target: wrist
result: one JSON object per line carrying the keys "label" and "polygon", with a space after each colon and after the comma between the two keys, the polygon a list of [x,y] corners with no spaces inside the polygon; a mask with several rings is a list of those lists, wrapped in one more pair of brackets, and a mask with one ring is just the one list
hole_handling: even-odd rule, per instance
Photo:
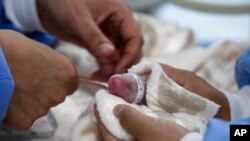
{"label": "wrist", "polygon": [[231,120],[230,108],[228,100],[224,93],[223,93],[219,91],[219,95],[218,93],[219,96],[217,100],[215,102],[221,106],[217,114],[216,113],[216,117],[224,120],[229,120],[227,121]]}

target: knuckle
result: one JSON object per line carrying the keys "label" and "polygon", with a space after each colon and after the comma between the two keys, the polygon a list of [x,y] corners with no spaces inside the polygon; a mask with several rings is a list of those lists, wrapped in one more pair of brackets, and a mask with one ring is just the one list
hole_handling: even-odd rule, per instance
{"label": "knuckle", "polygon": [[[65,87],[64,87],[66,95],[67,94],[71,94],[77,89],[79,85],[79,81],[77,72],[73,64],[69,62],[67,62],[65,67],[64,68],[62,75],[61,73],[62,77],[63,79],[64,77],[64,83]],[[59,99],[63,99],[62,96],[59,96]]]}
{"label": "knuckle", "polygon": [[79,81],[77,73],[75,68],[72,66],[71,69],[68,74],[69,80],[68,82],[69,86],[67,90],[67,94],[71,94],[77,89],[79,85]]}
{"label": "knuckle", "polygon": [[66,96],[63,94],[59,94],[52,97],[54,98],[51,98],[51,105],[53,106],[63,102],[65,100]]}
{"label": "knuckle", "polygon": [[126,119],[128,119],[131,112],[131,108],[129,106],[125,106],[123,110],[119,113],[119,118],[122,123],[125,122]]}
{"label": "knuckle", "polygon": [[186,70],[183,70],[183,73],[186,79],[191,80],[193,79],[194,75],[194,73]]}
{"label": "knuckle", "polygon": [[30,118],[24,118],[26,119],[19,120],[17,124],[17,128],[24,130],[29,129],[33,124],[35,120]]}
{"label": "knuckle", "polygon": [[85,35],[89,37],[89,39],[95,40],[93,41],[98,40],[96,41],[100,40],[99,37],[100,39],[99,34],[99,33],[95,31],[88,31],[86,34],[88,35]]}
{"label": "knuckle", "polygon": [[46,108],[44,107],[37,110],[37,118],[41,117],[47,114],[49,110],[49,108]]}
{"label": "knuckle", "polygon": [[143,46],[145,42],[142,36],[140,36],[140,46],[142,49],[142,45]]}

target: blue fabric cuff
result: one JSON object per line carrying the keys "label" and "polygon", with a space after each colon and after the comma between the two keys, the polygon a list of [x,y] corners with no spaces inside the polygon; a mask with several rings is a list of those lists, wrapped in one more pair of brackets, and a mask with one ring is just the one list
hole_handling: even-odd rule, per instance
{"label": "blue fabric cuff", "polygon": [[207,127],[206,133],[203,140],[206,141],[229,141],[229,123],[225,121],[218,119],[213,119],[209,120]]}
{"label": "blue fabric cuff", "polygon": [[1,46],[0,47],[0,123],[1,125],[2,121],[6,115],[8,108],[10,100],[12,96],[12,94],[14,90],[15,84],[7,63],[5,59],[4,54],[3,54]]}
{"label": "blue fabric cuff", "polygon": [[250,85],[250,49],[248,49],[243,53],[242,53],[238,59],[237,59],[235,67],[235,78],[239,88],[241,88],[247,85]]}
{"label": "blue fabric cuff", "polygon": [[224,121],[220,119],[216,119],[216,118],[209,120],[207,127],[207,129],[203,140],[206,141],[229,141],[230,135],[230,125],[249,125],[250,123],[250,116],[249,118],[245,118],[228,122]]}
{"label": "blue fabric cuff", "polygon": [[0,29],[8,29],[13,30],[19,32],[32,39],[47,45],[50,46],[51,46],[56,42],[56,38],[52,35],[50,33],[37,31],[35,32],[26,32],[24,33],[15,26],[6,16],[5,11],[3,5],[3,0],[0,0]]}

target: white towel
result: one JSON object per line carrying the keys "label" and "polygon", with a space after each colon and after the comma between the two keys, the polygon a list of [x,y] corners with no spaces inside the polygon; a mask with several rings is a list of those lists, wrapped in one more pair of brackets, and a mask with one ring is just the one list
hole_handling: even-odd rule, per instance
{"label": "white towel", "polygon": [[[97,105],[97,109],[99,112],[101,120],[110,133],[122,140],[129,141],[134,138],[124,130],[121,126],[117,118],[113,114],[113,108],[118,104],[127,104],[148,115],[156,118],[160,118],[172,121],[177,123],[181,125],[191,131],[203,132],[205,129],[207,119],[213,117],[217,113],[219,106],[213,102],[187,90],[177,84],[171,79],[167,76],[159,64],[155,62],[142,62],[129,69],[129,73],[133,73],[146,78],[146,96],[147,106],[138,105],[134,104],[130,104],[120,98],[110,94],[105,90],[99,90],[96,94],[95,101]],[[90,135],[89,128],[85,122],[85,127],[80,125],[84,125],[79,122],[82,121],[93,118],[93,112],[90,110],[89,114],[82,117],[77,124],[77,127],[75,127],[73,137],[72,136],[73,141],[79,141],[90,140],[96,141],[97,133],[93,134],[97,129],[93,130],[91,134],[93,135],[92,139],[88,138]],[[91,125],[96,127],[95,120],[92,120]]]}
{"label": "white towel", "polygon": [[179,85],[170,78],[167,75],[159,64],[155,62],[145,61],[134,66],[128,70],[129,73],[133,73],[147,78],[146,93],[146,99],[148,107],[154,110],[164,110],[172,113],[181,112],[191,114],[198,114],[207,119],[212,117],[216,114],[218,109],[218,105],[211,101],[200,96],[199,95],[187,90]]}

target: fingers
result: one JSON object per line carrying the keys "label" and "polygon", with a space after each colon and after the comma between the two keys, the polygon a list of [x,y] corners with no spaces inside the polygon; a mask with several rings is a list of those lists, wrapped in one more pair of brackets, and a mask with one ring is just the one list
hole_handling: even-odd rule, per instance
{"label": "fingers", "polygon": [[94,108],[95,112],[96,120],[97,118],[97,123],[100,135],[101,135],[101,140],[106,141],[122,141],[118,139],[111,135],[107,129],[105,128],[100,119],[99,114],[96,108]]}
{"label": "fingers", "polygon": [[[82,39],[86,45],[89,50],[96,56],[101,57],[107,57],[113,54],[115,50],[115,49],[114,45],[110,42],[97,25],[93,20],[94,19],[90,16],[84,17],[83,16],[78,19],[76,19],[77,26],[76,28],[77,30],[75,31],[79,31],[79,34]],[[86,22],[81,22],[81,21],[85,21]]]}
{"label": "fingers", "polygon": [[109,39],[114,44],[116,48],[116,52],[114,54],[119,56],[120,57],[111,58],[112,61],[116,61],[115,64],[115,68],[114,73],[121,73],[126,72],[127,68],[134,64],[138,61],[141,56],[141,49],[143,42],[141,34],[139,28],[132,15],[130,11],[125,5],[116,3],[116,6],[120,8],[119,9],[111,11],[109,17],[105,19],[105,20],[101,25],[100,23],[100,27],[105,34]]}
{"label": "fingers", "polygon": [[[80,28],[79,26],[78,29],[79,33],[83,40],[86,45],[87,49],[95,56],[99,59],[97,60],[100,66],[100,69],[92,75],[92,79],[97,80],[97,79],[100,80],[104,81],[108,79],[108,77],[114,73],[114,71],[115,63],[113,62],[112,55],[114,55],[116,51],[116,50],[113,44],[111,43],[100,29],[97,24],[93,21],[91,17],[89,17],[87,21],[85,17],[85,22],[82,23]],[[103,61],[103,60],[105,60],[104,64]]]}
{"label": "fingers", "polygon": [[178,69],[172,67],[167,65],[161,64],[162,67],[166,74],[172,79],[179,85],[184,88],[199,95],[203,97],[211,100],[220,105],[221,107],[216,116],[217,117],[227,120],[230,120],[230,108],[227,99],[224,94],[215,88],[202,78],[198,76],[194,73],[189,71]]}
{"label": "fingers", "polygon": [[[98,79],[103,79],[104,77],[108,77],[110,74],[126,72],[127,68],[136,63],[140,56],[142,41],[142,37],[140,33],[139,29],[130,11],[124,4],[122,1],[111,0],[106,2],[102,1],[80,1],[76,0],[74,1],[67,1],[67,3],[61,3],[58,5],[62,8],[50,9],[50,10],[54,16],[47,19],[48,23],[47,29],[50,29],[53,33],[61,38],[78,44],[79,45],[85,45],[86,47],[95,57],[103,59],[103,58],[107,59],[109,63],[104,64],[100,64],[101,67],[106,67],[93,74],[97,77],[101,77]],[[47,1],[43,3],[55,4],[56,2]],[[39,9],[39,3],[38,6]]]}
{"label": "fingers", "polygon": [[96,80],[103,81],[107,81],[109,77],[113,74],[114,66],[115,65],[111,64],[107,63],[108,64],[100,64],[100,69],[93,74],[92,73],[91,79]]}
{"label": "fingers", "polygon": [[125,45],[124,49],[121,54],[121,58],[117,64],[117,65],[114,72],[117,73],[122,73],[126,72],[127,68],[131,67],[134,64],[138,62],[141,56],[141,44],[142,44],[140,40],[140,38],[132,38],[134,39],[129,39]]}
{"label": "fingers", "polygon": [[154,140],[161,141],[171,140],[172,141],[176,140],[181,140],[181,139],[184,135],[188,133],[188,130],[173,122],[168,121],[160,119],[158,119],[147,116],[144,114],[129,106],[123,105],[120,105],[116,106],[113,112],[118,117],[121,124],[125,129],[139,141],[150,141]]}
{"label": "fingers", "polygon": [[177,69],[174,68],[166,64],[161,64],[161,66],[164,71],[169,77],[174,78],[175,78]]}
{"label": "fingers", "polygon": [[151,123],[152,123],[151,118],[147,116],[133,108],[129,106],[123,105],[119,105],[115,107],[113,113],[118,117],[121,124],[127,131],[137,139],[139,140],[143,140],[143,138],[149,134],[152,129],[150,122]]}
{"label": "fingers", "polygon": [[191,82],[193,80],[187,80],[191,78],[190,76],[194,76],[193,75],[191,72],[175,68],[165,64],[161,64],[161,66],[165,73],[173,80],[179,85],[186,88],[187,87],[187,83]]}
{"label": "fingers", "polygon": [[128,68],[135,63],[136,63],[141,56],[141,52],[143,41],[140,31],[137,25],[128,9],[125,9],[125,12],[122,13],[125,15],[121,15],[117,14],[117,16],[121,16],[120,21],[119,30],[118,28],[121,37],[123,41],[122,40],[122,45],[124,45],[120,48],[124,49],[121,52],[121,58],[119,62],[117,64],[115,71],[117,73],[123,72],[124,70],[124,69]]}

